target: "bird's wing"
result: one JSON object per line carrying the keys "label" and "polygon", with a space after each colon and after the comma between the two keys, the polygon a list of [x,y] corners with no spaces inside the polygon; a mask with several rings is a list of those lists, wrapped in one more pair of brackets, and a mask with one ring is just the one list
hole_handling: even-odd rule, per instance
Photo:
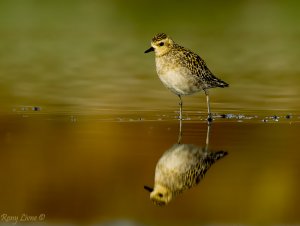
{"label": "bird's wing", "polygon": [[222,158],[228,154],[226,151],[217,151],[219,152],[214,152],[210,153],[204,157],[202,155],[198,163],[189,170],[186,172],[185,177],[186,182],[185,182],[187,187],[190,187],[199,183],[205,175],[208,169],[218,160]]}
{"label": "bird's wing", "polygon": [[227,87],[228,85],[227,83],[218,78],[210,71],[205,62],[200,56],[193,52],[187,49],[184,49],[183,53],[185,57],[186,61],[185,63],[188,68],[189,68],[193,75],[195,75],[201,79],[205,83],[207,87],[204,88],[223,87]]}

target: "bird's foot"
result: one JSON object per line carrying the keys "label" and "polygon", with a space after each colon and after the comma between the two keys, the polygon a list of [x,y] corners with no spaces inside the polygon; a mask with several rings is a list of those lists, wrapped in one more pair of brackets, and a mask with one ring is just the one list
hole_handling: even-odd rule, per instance
{"label": "bird's foot", "polygon": [[182,113],[179,113],[179,115],[174,117],[176,118],[180,121],[184,120],[183,119],[183,117]]}
{"label": "bird's foot", "polygon": [[208,123],[212,123],[213,122],[213,118],[211,114],[209,114],[207,119]]}

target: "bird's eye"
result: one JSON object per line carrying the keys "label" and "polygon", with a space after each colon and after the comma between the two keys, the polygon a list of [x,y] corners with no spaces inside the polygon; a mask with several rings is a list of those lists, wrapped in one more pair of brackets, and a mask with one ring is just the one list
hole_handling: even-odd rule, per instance
{"label": "bird's eye", "polygon": [[159,45],[159,46],[163,46],[164,44],[164,42],[160,42]]}
{"label": "bird's eye", "polygon": [[162,195],[164,194],[160,193],[157,195],[161,198],[164,196]]}

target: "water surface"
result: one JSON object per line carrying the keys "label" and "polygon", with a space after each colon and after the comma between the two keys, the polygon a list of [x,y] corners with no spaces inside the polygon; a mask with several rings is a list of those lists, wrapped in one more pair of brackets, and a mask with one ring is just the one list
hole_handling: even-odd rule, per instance
{"label": "water surface", "polygon": [[[224,119],[214,122],[211,128],[209,150],[226,150],[229,154],[212,167],[198,186],[182,194],[166,207],[160,208],[153,205],[149,199],[149,195],[143,188],[144,184],[153,185],[155,165],[162,154],[178,142],[179,122],[175,120],[148,121],[144,120],[104,121],[96,117],[77,116],[76,119],[68,116],[32,115],[13,115],[8,118],[1,118],[1,176],[2,180],[0,209],[4,213],[19,215],[23,213],[38,214],[44,213],[48,222],[103,222],[123,219],[148,225],[190,225],[204,223],[239,223],[243,224],[256,223],[297,223],[299,219],[297,208],[299,184],[299,164],[300,156],[298,150],[299,119],[282,119],[282,122],[237,122]],[[200,121],[192,120],[183,122],[181,143],[204,147],[206,141],[207,123]]]}

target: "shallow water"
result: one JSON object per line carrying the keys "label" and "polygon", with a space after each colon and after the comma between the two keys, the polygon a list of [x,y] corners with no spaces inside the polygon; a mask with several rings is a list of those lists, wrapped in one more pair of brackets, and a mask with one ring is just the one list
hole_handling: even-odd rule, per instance
{"label": "shallow water", "polygon": [[[207,223],[238,224],[291,224],[300,222],[297,207],[299,201],[298,190],[300,189],[299,178],[300,167],[298,163],[300,159],[298,136],[300,129],[299,116],[267,122],[257,121],[238,122],[230,119],[218,119],[212,124],[210,132],[209,151],[226,150],[229,154],[210,168],[202,182],[197,186],[185,192],[165,207],[161,208],[154,206],[149,199],[149,194],[143,189],[144,185],[153,185],[155,165],[162,154],[177,142],[179,133],[179,122],[175,120],[103,120],[98,116],[56,116],[37,113],[31,114],[15,114],[1,118],[1,176],[2,180],[0,209],[2,213],[19,216],[23,213],[35,215],[45,214],[47,222],[101,222],[124,220],[130,222],[138,222],[148,225],[191,225]],[[204,147],[206,143],[207,123],[199,120],[183,121],[181,143]]]}
{"label": "shallow water", "polygon": [[[300,160],[298,135],[300,131],[300,82],[299,15],[299,3],[295,1],[270,1],[266,2],[232,1],[221,2],[187,1],[185,5],[173,1],[172,6],[166,1],[87,1],[42,1],[0,1],[0,144],[0,224],[11,225],[16,215],[18,226],[26,223],[52,225],[230,225],[294,225],[300,223],[300,218],[298,213]],[[149,47],[151,37],[158,32],[167,32],[176,41],[200,54],[214,73],[219,77],[230,84],[229,88],[211,90],[211,106],[215,119],[210,129],[209,150],[215,151],[224,150],[230,154],[211,167],[201,183],[174,199],[168,206],[161,208],[154,206],[143,186],[153,186],[155,166],[159,158],[178,141],[179,131],[178,110],[178,98],[163,87],[156,75],[153,54],[142,53]],[[205,94],[183,97],[184,116],[181,143],[205,147],[207,132]]]}

